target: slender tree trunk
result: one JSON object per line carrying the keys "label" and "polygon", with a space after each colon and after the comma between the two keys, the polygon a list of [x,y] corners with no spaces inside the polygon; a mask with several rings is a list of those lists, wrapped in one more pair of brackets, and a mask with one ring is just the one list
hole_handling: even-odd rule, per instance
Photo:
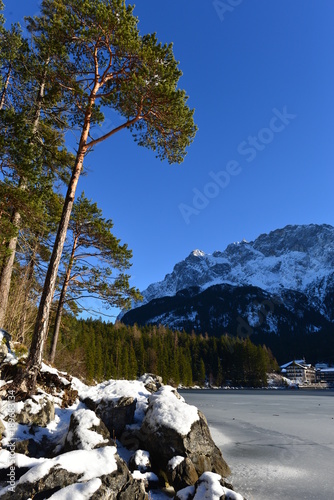
{"label": "slender tree trunk", "polygon": [[38,243],[36,242],[31,254],[30,260],[29,260],[26,278],[25,291],[23,305],[22,313],[20,322],[20,326],[19,341],[25,344],[25,338],[27,319],[28,304],[30,292],[32,287],[32,283],[34,272],[36,260],[37,249]]}
{"label": "slender tree trunk", "polygon": [[0,110],[2,110],[4,106],[5,102],[6,95],[9,84],[9,83],[11,76],[11,72],[12,70],[11,65],[8,70],[6,79],[4,85],[1,97],[0,104]]}
{"label": "slender tree trunk", "polygon": [[[0,281],[0,328],[4,327],[5,316],[7,307],[12,274],[15,257],[18,235],[17,235],[10,239],[7,247],[10,252],[9,256],[4,258],[3,265],[1,270]],[[12,222],[15,227],[18,227],[21,219],[19,212],[15,211],[12,217]]]}
{"label": "slender tree trunk", "polygon": [[90,126],[91,111],[89,109],[86,114],[85,120],[77,155],[71,178],[65,199],[62,214],[47,273],[41,298],[29,355],[27,361],[25,372],[20,375],[15,379],[14,383],[18,391],[28,394],[33,394],[36,387],[37,376],[41,367],[43,352],[48,330],[49,319],[59,266],[74,201],[76,189],[83,165],[83,161],[87,150],[87,142]]}
{"label": "slender tree trunk", "polygon": [[75,253],[77,245],[78,239],[77,235],[74,240],[72,248],[71,255],[66,273],[65,279],[63,284],[59,300],[56,316],[53,336],[52,341],[52,345],[51,347],[49,360],[53,364],[55,359],[56,349],[58,340],[61,321],[65,298],[70,280],[72,268],[73,266]]}
{"label": "slender tree trunk", "polygon": [[34,331],[29,355],[27,360],[25,372],[23,372],[16,377],[12,385],[18,392],[30,395],[34,393],[37,381],[37,377],[41,367],[43,352],[47,335],[51,308],[56,282],[57,275],[73,205],[78,181],[82,170],[84,158],[88,150],[87,145],[88,140],[93,106],[95,102],[95,96],[98,90],[99,84],[96,83],[91,95],[86,111],[75,164],[73,168],[64,203],[63,210],[46,277],[40,303]]}

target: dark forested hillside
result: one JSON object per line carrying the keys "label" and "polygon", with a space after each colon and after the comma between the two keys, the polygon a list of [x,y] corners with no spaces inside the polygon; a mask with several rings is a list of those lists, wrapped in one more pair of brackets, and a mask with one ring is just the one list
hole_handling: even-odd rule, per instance
{"label": "dark forested hillside", "polygon": [[121,323],[111,324],[96,320],[79,320],[67,315],[62,328],[55,363],[58,368],[70,371],[73,375],[82,376],[87,379],[100,381],[104,379],[115,378],[133,379],[148,371],[161,375],[165,383],[190,385],[195,384],[203,385],[207,382],[218,386],[228,384],[250,386],[263,386],[267,384],[266,372],[278,368],[276,361],[266,347],[256,346],[248,339],[244,340],[223,336],[217,338],[174,331],[163,326],[148,326],[140,328],[136,325],[128,326]]}

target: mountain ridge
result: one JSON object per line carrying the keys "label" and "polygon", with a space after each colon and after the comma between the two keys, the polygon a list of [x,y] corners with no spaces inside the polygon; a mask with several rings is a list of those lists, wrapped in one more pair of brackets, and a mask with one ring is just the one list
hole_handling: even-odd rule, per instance
{"label": "mountain ridge", "polygon": [[[307,225],[291,225],[261,235],[251,242],[230,243],[223,252],[217,251],[207,254],[201,250],[194,250],[185,259],[174,266],[173,271],[165,276],[164,280],[152,284],[143,292],[144,302],[137,304],[120,318],[125,324],[162,324],[178,330],[192,331],[217,336],[226,333],[243,337],[252,335],[268,345],[268,339],[277,344],[273,336],[284,338],[284,342],[295,346],[297,337],[302,345],[305,339],[311,345],[310,352],[315,349],[316,336],[334,339],[334,292],[334,226],[311,224]],[[323,353],[327,354],[324,339]]]}
{"label": "mountain ridge", "polygon": [[[193,286],[200,286],[202,290],[216,284],[247,285],[257,286],[272,293],[278,293],[282,287],[305,293],[311,285],[321,294],[327,280],[333,275],[334,261],[334,227],[327,224],[320,225],[312,224],[308,225],[289,225],[282,229],[277,229],[267,234],[262,234],[252,242],[243,241],[229,244],[223,252],[217,250],[211,254],[207,254],[201,250],[194,250],[186,258],[175,265],[172,272],[167,274],[164,279],[148,286],[142,293],[144,300],[140,303],[134,304],[133,307],[140,307],[154,299],[165,296],[172,296],[181,290]],[[291,268],[295,268],[295,272],[291,272]],[[257,272],[258,267],[263,272]]]}

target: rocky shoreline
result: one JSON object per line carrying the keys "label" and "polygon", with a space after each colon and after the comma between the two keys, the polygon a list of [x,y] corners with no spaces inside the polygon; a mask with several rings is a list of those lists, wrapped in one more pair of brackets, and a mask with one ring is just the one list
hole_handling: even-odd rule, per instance
{"label": "rocky shoreline", "polygon": [[[115,499],[134,500],[174,498],[180,500],[206,498],[211,499],[243,500],[243,496],[235,492],[227,479],[230,471],[219,449],[213,441],[205,417],[196,407],[186,404],[183,398],[173,387],[162,384],[161,378],[148,373],[136,381],[110,380],[94,386],[89,386],[44,364],[39,377],[37,394],[25,401],[18,402],[10,398],[10,390],[1,389],[0,427],[2,448],[0,452],[0,499],[24,500],[28,498],[62,500],[70,498],[81,499]],[[0,366],[2,378],[1,386],[14,376],[19,364],[4,361]]]}

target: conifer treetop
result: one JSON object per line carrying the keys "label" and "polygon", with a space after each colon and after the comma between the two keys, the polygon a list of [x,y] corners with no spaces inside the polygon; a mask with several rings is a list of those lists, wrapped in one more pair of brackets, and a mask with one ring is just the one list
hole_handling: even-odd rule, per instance
{"label": "conifer treetop", "polygon": [[193,111],[187,105],[187,97],[185,91],[178,88],[178,82],[182,74],[174,57],[172,44],[160,44],[155,34],[141,36],[138,29],[138,20],[133,14],[133,6],[126,6],[125,0],[43,0],[41,7],[41,16],[27,19],[30,31],[38,35],[39,43],[47,45],[50,51],[50,40],[53,40],[53,64],[63,69],[56,73],[60,85],[63,89],[69,120],[72,125],[81,126],[89,114],[91,125],[102,124],[107,107],[117,111],[123,122],[117,127],[98,133],[99,129],[94,126],[87,144],[88,149],[128,127],[139,145],[152,149],[161,160],[167,159],[168,163],[179,163],[183,161],[187,148],[193,140],[197,129],[193,120]]}

